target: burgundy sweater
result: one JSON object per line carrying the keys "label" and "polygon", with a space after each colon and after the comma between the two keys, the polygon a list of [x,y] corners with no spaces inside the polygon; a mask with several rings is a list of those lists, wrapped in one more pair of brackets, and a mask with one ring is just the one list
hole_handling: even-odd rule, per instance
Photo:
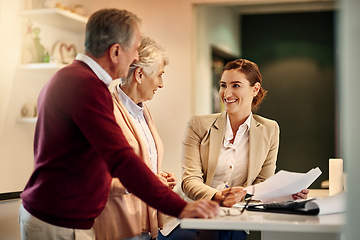
{"label": "burgundy sweater", "polygon": [[113,102],[108,88],[92,71],[85,63],[75,60],[72,64],[58,71],[43,88],[38,98],[38,119],[35,132],[34,143],[35,168],[21,196],[25,209],[38,218],[48,223],[63,227],[81,229],[89,229],[93,225],[94,219],[100,214],[104,207],[108,197],[112,177],[118,177],[126,188],[145,202],[164,213],[177,217],[185,206],[185,202],[166,186],[162,184],[146,165],[133,151],[127,142],[116,122],[113,112]]}

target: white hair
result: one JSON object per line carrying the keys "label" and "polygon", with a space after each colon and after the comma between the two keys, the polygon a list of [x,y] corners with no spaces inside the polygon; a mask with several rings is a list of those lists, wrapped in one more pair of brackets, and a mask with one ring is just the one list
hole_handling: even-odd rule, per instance
{"label": "white hair", "polygon": [[155,74],[160,64],[164,64],[165,67],[169,62],[167,54],[165,49],[152,39],[142,34],[141,37],[141,43],[138,49],[139,56],[139,60],[135,61],[130,65],[129,70],[127,77],[120,79],[122,85],[126,85],[131,84],[132,80],[132,76],[137,68],[142,68],[146,76],[151,76]]}

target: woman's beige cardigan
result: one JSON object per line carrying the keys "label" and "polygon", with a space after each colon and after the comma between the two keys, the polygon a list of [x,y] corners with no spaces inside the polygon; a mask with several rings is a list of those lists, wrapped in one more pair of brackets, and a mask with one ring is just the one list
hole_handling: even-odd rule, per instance
{"label": "woman's beige cardigan", "polygon": [[[108,201],[101,215],[96,219],[93,227],[96,235],[96,239],[103,239],[110,240],[127,238],[137,236],[144,232],[150,232],[153,239],[158,233],[158,228],[162,227],[162,218],[160,213],[147,205],[138,198],[132,194],[127,192],[119,180],[114,177],[111,187]],[[111,90],[114,103],[114,114],[118,124],[121,128],[125,137],[134,150],[136,154],[142,158],[146,164],[150,167],[150,159],[148,149],[144,141],[135,126],[131,116],[120,99],[115,85]],[[155,127],[154,122],[146,105],[144,103],[143,108],[144,116],[152,134],[156,145],[158,158],[158,172],[160,172],[160,168],[162,161],[164,152],[162,142]]]}

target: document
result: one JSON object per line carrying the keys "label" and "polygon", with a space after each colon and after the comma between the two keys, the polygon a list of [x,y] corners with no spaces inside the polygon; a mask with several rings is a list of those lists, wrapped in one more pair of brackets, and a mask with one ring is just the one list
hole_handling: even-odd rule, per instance
{"label": "document", "polygon": [[264,203],[285,201],[289,200],[293,200],[292,195],[297,193],[304,189],[306,189],[321,175],[321,171],[318,167],[308,171],[307,173],[299,173],[286,171],[282,170],[277,173],[269,178],[265,181],[261,183],[244,188],[248,193],[253,195],[251,200],[259,200]]}

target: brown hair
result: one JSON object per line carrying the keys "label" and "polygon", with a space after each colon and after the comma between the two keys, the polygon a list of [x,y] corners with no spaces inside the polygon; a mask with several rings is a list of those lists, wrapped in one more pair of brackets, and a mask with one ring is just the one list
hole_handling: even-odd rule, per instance
{"label": "brown hair", "polygon": [[[245,75],[250,84],[250,86],[254,86],[258,81],[262,86],[262,77],[258,68],[257,64],[245,59],[236,59],[236,60],[229,62],[224,66],[223,71],[231,70],[233,69],[242,73]],[[252,110],[257,110],[264,97],[266,96],[267,91],[261,87],[257,95],[253,98],[252,105]]]}

